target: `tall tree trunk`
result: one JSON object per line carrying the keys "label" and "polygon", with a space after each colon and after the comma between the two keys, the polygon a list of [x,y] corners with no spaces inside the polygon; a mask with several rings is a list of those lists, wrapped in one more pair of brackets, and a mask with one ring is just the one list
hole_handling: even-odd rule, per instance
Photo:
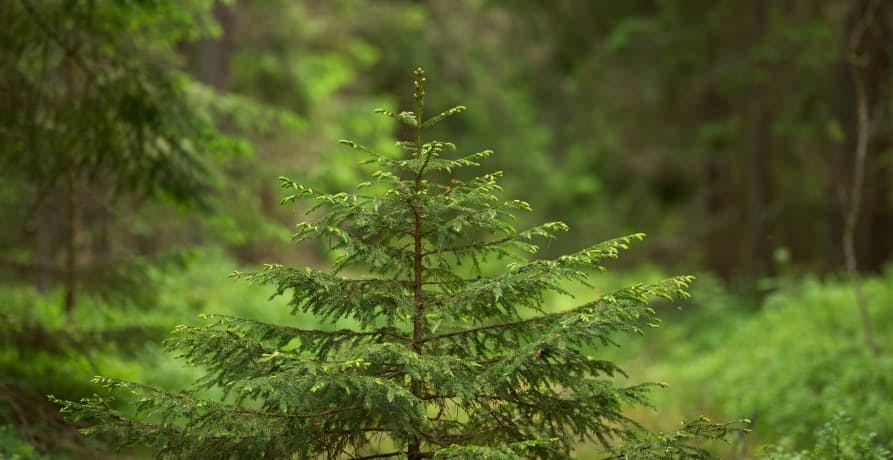
{"label": "tall tree trunk", "polygon": [[728,236],[731,227],[730,222],[735,209],[729,205],[729,184],[730,156],[728,150],[722,146],[710,149],[706,156],[705,163],[705,176],[704,180],[706,184],[705,222],[709,224],[706,241],[707,247],[707,265],[711,271],[726,281],[730,281],[735,274],[736,258],[737,253],[735,239]]}
{"label": "tall tree trunk", "polygon": [[74,320],[74,312],[76,304],[78,283],[78,243],[80,228],[80,208],[78,176],[76,169],[73,168],[69,173],[67,179],[68,209],[68,234],[66,251],[65,288],[65,299],[64,304],[68,322],[73,324]]}
{"label": "tall tree trunk", "polygon": [[64,223],[58,219],[58,208],[55,203],[59,202],[56,190],[47,193],[48,196],[40,200],[36,206],[34,215],[35,255],[35,285],[39,292],[45,292],[51,288],[58,275],[51,270],[57,266],[56,256],[59,246],[57,242],[60,236],[58,231],[60,227],[64,229]]}
{"label": "tall tree trunk", "polygon": [[893,164],[882,156],[888,154],[892,143],[890,130],[891,118],[890,101],[892,96],[891,81],[893,74],[891,70],[891,51],[889,45],[893,39],[890,22],[893,11],[889,1],[874,0],[866,3],[865,14],[870,15],[871,22],[864,35],[863,57],[866,65],[862,68],[869,98],[868,107],[872,124],[871,135],[866,161],[864,198],[862,210],[862,245],[857,248],[862,270],[878,272],[893,258],[893,188]]}
{"label": "tall tree trunk", "polygon": [[[65,279],[65,292],[64,307],[68,324],[74,324],[74,314],[77,298],[78,276],[77,270],[78,254],[78,241],[80,229],[80,201],[78,184],[80,163],[78,156],[82,153],[77,150],[75,139],[70,139],[71,145],[68,153],[70,162],[65,180],[68,199],[68,216]],[[74,59],[74,55],[77,51],[78,44],[74,43],[66,52],[64,65],[66,92],[72,106],[76,106],[77,100],[76,93],[77,89]],[[69,133],[76,138],[80,133]]]}
{"label": "tall tree trunk", "polygon": [[[891,58],[889,44],[893,37],[890,24],[893,9],[888,1],[862,0],[853,3],[843,28],[844,41],[858,38],[859,43],[849,43],[858,47],[854,56],[844,56],[836,66],[836,91],[832,106],[836,118],[847,137],[829,162],[826,216],[827,230],[825,258],[827,271],[837,271],[845,268],[847,263],[840,246],[843,236],[854,164],[853,160],[858,134],[857,116],[855,106],[856,96],[850,58],[855,58],[858,74],[865,86],[867,110],[873,127],[880,128],[891,125],[891,113],[889,103],[891,96]],[[854,253],[859,262],[859,270],[877,272],[893,258],[893,240],[890,236],[893,222],[893,164],[882,157],[893,145],[893,140],[889,129],[870,129],[871,138],[867,145],[864,182],[861,188],[864,195],[859,212],[859,223],[854,230]],[[872,10],[872,19],[866,23],[865,14],[870,6]]]}
{"label": "tall tree trunk", "polygon": [[846,218],[844,223],[842,244],[844,251],[847,271],[850,278],[862,321],[864,338],[867,347],[875,356],[881,352],[875,339],[868,301],[862,290],[855,242],[864,193],[867,161],[873,132],[872,117],[881,89],[887,86],[886,82],[880,81],[875,76],[887,74],[884,70],[886,62],[884,46],[878,46],[877,39],[885,35],[878,27],[879,1],[870,0],[857,5],[856,19],[848,35],[848,58],[856,97],[855,101],[857,117],[855,138],[856,142],[855,149],[852,156],[853,170],[852,178],[846,198]]}
{"label": "tall tree trunk", "polygon": [[849,66],[844,57],[834,67],[835,90],[831,104],[835,119],[846,136],[834,150],[828,160],[826,177],[828,181],[825,187],[825,238],[824,251],[825,271],[829,273],[837,272],[845,268],[844,254],[841,249],[846,203],[847,190],[852,171],[853,164],[850,160],[855,149],[856,113],[853,102],[856,98]]}
{"label": "tall tree trunk", "polygon": [[[754,97],[752,97],[749,109],[750,141],[750,150],[747,156],[747,169],[748,239],[748,253],[746,257],[749,278],[754,279],[772,274],[772,233],[771,226],[772,190],[772,159],[771,112],[766,102],[770,99],[771,89],[768,82],[760,81],[753,86]],[[753,0],[753,28],[752,49],[759,47],[765,36],[768,19],[768,7],[764,0]]]}
{"label": "tall tree trunk", "polygon": [[224,90],[228,88],[230,63],[233,46],[233,31],[235,23],[235,17],[231,7],[217,1],[214,7],[214,16],[221,26],[222,32],[221,36],[216,38],[205,38],[198,41],[195,48],[195,71],[199,80],[219,90]]}

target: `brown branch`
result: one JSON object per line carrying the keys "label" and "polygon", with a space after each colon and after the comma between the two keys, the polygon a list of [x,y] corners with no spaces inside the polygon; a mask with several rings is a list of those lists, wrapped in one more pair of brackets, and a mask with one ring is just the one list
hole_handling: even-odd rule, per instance
{"label": "brown branch", "polygon": [[221,410],[243,415],[279,418],[304,419],[321,417],[338,413],[351,411],[361,408],[358,406],[353,406],[334,408],[312,413],[299,413],[271,412],[228,405],[220,402],[205,400],[197,400],[182,394],[174,393],[170,393],[147,385],[129,382],[123,384],[123,388],[132,387],[138,388],[144,391],[161,394],[184,402],[188,404],[194,401],[198,401],[215,407]]}
{"label": "brown branch", "polygon": [[870,132],[869,104],[867,90],[854,61],[858,55],[858,49],[865,31],[873,19],[873,15],[877,6],[876,2],[871,2],[851,35],[849,45],[851,54],[850,67],[853,81],[856,91],[856,103],[858,122],[853,177],[847,205],[847,212],[842,239],[847,271],[850,278],[852,289],[858,303],[866,346],[873,355],[880,355],[880,349],[875,339],[870,314],[869,304],[861,288],[861,278],[858,271],[857,257],[855,251],[855,231],[858,221],[864,184],[865,168]]}
{"label": "brown branch", "polygon": [[432,341],[463,335],[494,329],[510,327],[528,323],[548,317],[548,315],[547,315],[521,320],[487,325],[474,328],[436,335],[429,336],[416,341],[416,343],[422,343]]}
{"label": "brown branch", "polygon": [[305,329],[268,323],[226,315],[217,314],[205,316],[205,318],[212,319],[221,318],[219,319],[230,320],[236,323],[248,323],[282,331],[299,336],[305,334],[310,335],[315,334],[327,336],[334,336],[341,335],[347,337],[363,337],[386,336],[402,341],[410,340],[410,338],[401,334],[383,329],[378,329],[370,331],[357,331],[349,329],[341,329],[330,331],[315,329]]}
{"label": "brown branch", "polygon": [[[361,460],[374,459],[394,457],[398,456],[403,454],[402,450],[393,452],[378,454],[369,455],[358,457],[352,457],[352,460]],[[423,453],[421,455],[429,456],[433,453]]]}
{"label": "brown branch", "polygon": [[456,252],[474,249],[484,249],[500,245],[513,240],[519,237],[518,233],[510,236],[489,242],[475,243],[465,245],[442,248],[424,252],[423,257],[435,254],[451,252]]}
{"label": "brown branch", "polygon": [[432,335],[424,338],[417,342],[421,343],[468,334],[489,330],[516,326],[543,320],[565,316],[575,313],[582,309],[591,307],[596,305],[603,299],[599,298],[568,310],[554,313],[549,313],[530,318],[507,322],[493,324],[436,335]]}

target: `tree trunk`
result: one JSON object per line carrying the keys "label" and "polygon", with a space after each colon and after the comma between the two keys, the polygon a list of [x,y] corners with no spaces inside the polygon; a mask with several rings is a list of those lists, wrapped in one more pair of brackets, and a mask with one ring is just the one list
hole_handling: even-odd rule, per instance
{"label": "tree trunk", "polygon": [[230,61],[233,47],[233,31],[235,23],[235,18],[231,7],[218,1],[214,7],[214,16],[221,26],[222,32],[221,36],[216,38],[205,38],[198,41],[195,48],[195,69],[196,75],[200,81],[219,90],[228,89]]}
{"label": "tree trunk", "polygon": [[78,254],[78,243],[80,228],[80,211],[78,175],[76,169],[73,168],[69,173],[67,179],[68,205],[68,235],[66,253],[65,299],[64,303],[67,320],[70,324],[74,322],[74,312],[76,304],[78,283],[78,274],[77,270]]}
{"label": "tree trunk", "polygon": [[[753,94],[749,108],[750,142],[750,150],[747,156],[748,238],[748,253],[744,258],[747,262],[749,279],[755,279],[772,274],[772,242],[773,236],[771,228],[772,190],[772,163],[771,112],[766,102],[770,99],[771,88],[767,82],[759,81],[753,87]],[[768,8],[763,0],[754,0],[753,5],[753,36],[751,45],[753,49],[759,47],[765,36],[768,19]]]}

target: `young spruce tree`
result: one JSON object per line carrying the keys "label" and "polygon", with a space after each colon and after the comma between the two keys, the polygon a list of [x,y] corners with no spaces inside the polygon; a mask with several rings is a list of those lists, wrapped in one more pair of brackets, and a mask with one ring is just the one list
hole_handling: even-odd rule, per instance
{"label": "young spruce tree", "polygon": [[[336,259],[330,271],[271,265],[256,273],[235,275],[275,287],[276,295],[289,295],[293,312],[308,312],[329,323],[346,317],[356,322],[354,329],[310,330],[213,315],[208,327],[179,327],[167,344],[191,364],[208,370],[195,389],[221,388],[225,395],[222,403],[108,378],[96,379],[111,388],[121,388],[136,394],[141,422],[115,411],[104,397],[63,403],[70,418],[89,422],[88,433],[105,435],[120,444],[148,444],[163,458],[317,458],[346,459],[399,458],[566,459],[572,457],[575,443],[588,440],[601,447],[606,458],[707,458],[709,453],[686,443],[694,438],[722,438],[735,428],[697,420],[668,435],[653,434],[623,415],[627,407],[647,404],[646,394],[654,384],[619,387],[613,377],[623,373],[614,363],[590,357],[585,350],[610,344],[616,332],[638,332],[656,322],[649,298],[684,298],[691,277],[681,276],[653,284],[638,284],[594,299],[568,311],[548,312],[545,303],[549,292],[564,294],[567,281],[587,283],[588,273],[644,235],[638,234],[607,241],[555,259],[529,261],[523,256],[537,252],[535,241],[568,229],[562,222],[552,222],[519,232],[513,225],[513,212],[530,210],[525,201],[499,201],[498,171],[463,181],[452,177],[454,170],[475,166],[492,152],[486,151],[451,159],[446,156],[455,145],[424,138],[425,129],[465,109],[461,105],[427,119],[423,118],[425,73],[415,70],[415,112],[381,113],[411,126],[413,140],[399,143],[409,158],[399,160],[378,155],[353,142],[342,142],[368,155],[380,169],[354,193],[325,194],[281,177],[282,186],[290,191],[283,204],[306,198],[317,202],[308,213],[320,212],[320,218],[298,225],[297,240],[321,239],[330,243]],[[497,275],[486,276],[479,263],[490,257],[515,260]],[[368,275],[350,278],[344,274],[360,271]]]}

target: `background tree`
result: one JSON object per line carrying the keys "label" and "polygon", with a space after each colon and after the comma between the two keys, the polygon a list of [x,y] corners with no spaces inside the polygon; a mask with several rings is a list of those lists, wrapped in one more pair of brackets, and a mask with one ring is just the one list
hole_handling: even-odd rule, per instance
{"label": "background tree", "polygon": [[[49,296],[58,286],[65,292],[60,300],[65,322],[48,320],[38,298],[26,294],[4,299],[0,317],[0,341],[18,354],[0,364],[5,379],[0,384],[0,418],[33,428],[27,431],[52,443],[55,436],[42,436],[41,422],[55,420],[55,408],[42,403],[47,392],[75,395],[84,390],[82,384],[64,388],[58,383],[71,381],[71,367],[49,362],[85,359],[94,370],[96,348],[136,351],[164,329],[135,321],[111,324],[109,310],[150,306],[159,299],[150,277],[154,267],[173,269],[183,264],[183,233],[174,225],[163,228],[153,222],[182,210],[181,216],[206,212],[217,204],[214,194],[221,181],[216,160],[251,150],[244,140],[217,129],[219,120],[229,120],[235,125],[287,118],[284,114],[266,115],[261,105],[225,95],[214,95],[183,71],[177,43],[217,33],[218,27],[208,13],[213,1],[185,1],[173,6],[155,2],[19,1],[0,4],[0,19],[5,24],[0,34],[0,104],[7,109],[0,114],[0,216],[5,230],[0,236],[0,274],[5,285],[30,284]],[[200,239],[196,229],[185,239]]]}

